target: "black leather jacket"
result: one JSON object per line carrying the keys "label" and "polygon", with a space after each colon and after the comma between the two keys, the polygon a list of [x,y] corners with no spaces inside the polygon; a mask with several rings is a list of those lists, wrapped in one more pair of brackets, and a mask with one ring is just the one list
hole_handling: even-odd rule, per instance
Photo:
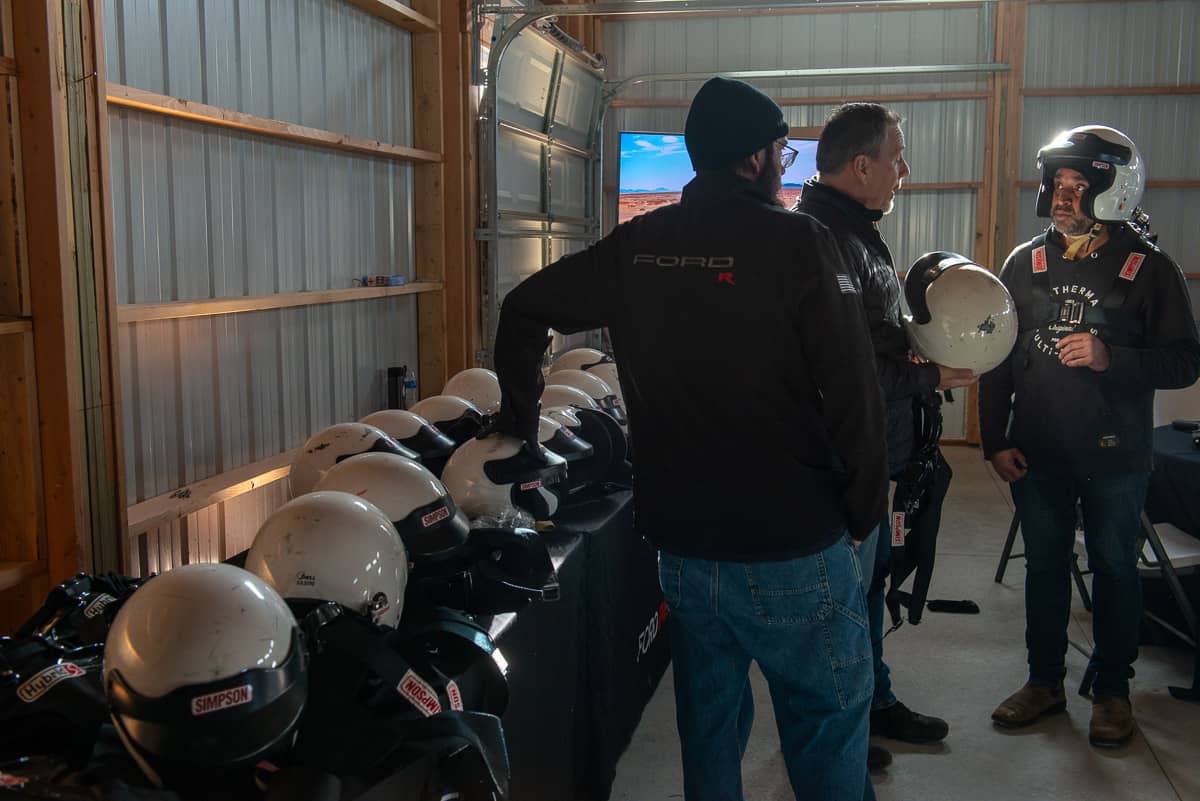
{"label": "black leather jacket", "polygon": [[859,540],[877,526],[887,500],[883,405],[871,358],[871,345],[861,303],[829,232],[812,218],[787,212],[751,182],[731,175],[701,175],[686,186],[679,202],[634,218],[586,250],[565,257],[529,277],[505,297],[498,328],[494,360],[504,394],[501,420],[510,417],[520,431],[535,423],[548,326],[566,334],[607,325],[611,335],[637,459],[634,472],[635,524],[658,547],[679,555],[731,561],[785,560],[824,549],[847,529]]}
{"label": "black leather jacket", "polygon": [[858,283],[875,353],[876,372],[887,402],[887,438],[889,471],[893,476],[909,462],[914,445],[912,398],[936,389],[939,377],[937,366],[930,364],[914,364],[910,358],[910,346],[900,318],[900,301],[901,287],[890,252],[875,226],[883,212],[868,209],[838,190],[810,178],[805,184],[795,210],[811,215],[826,225],[838,240],[845,262],[851,269]]}

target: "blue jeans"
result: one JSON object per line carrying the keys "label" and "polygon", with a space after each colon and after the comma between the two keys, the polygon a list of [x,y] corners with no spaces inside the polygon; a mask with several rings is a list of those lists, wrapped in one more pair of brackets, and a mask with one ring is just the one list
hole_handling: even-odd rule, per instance
{"label": "blue jeans", "polygon": [[768,683],[789,778],[797,797],[832,801],[874,801],[866,767],[872,681],[867,613],[858,554],[845,536],[820,553],[788,561],[747,563],[717,562],[659,552],[659,577],[670,612],[670,636],[686,801],[742,801],[741,763],[754,714],[748,675],[751,660],[757,661]]}
{"label": "blue jeans", "polygon": [[1065,658],[1071,603],[1070,559],[1074,547],[1077,499],[1082,509],[1088,564],[1093,573],[1093,635],[1095,644],[1091,666],[1097,671],[1093,690],[1095,697],[1128,696],[1132,665],[1137,657],[1141,602],[1141,586],[1137,571],[1136,545],[1149,477],[1144,473],[1092,478],[1031,468],[1026,477],[1012,484],[1012,492],[1019,516],[1026,556],[1026,637],[1031,682],[1043,686],[1055,686],[1066,675]]}
{"label": "blue jeans", "polygon": [[868,609],[873,662],[874,690],[871,706],[872,710],[886,709],[898,701],[893,692],[890,677],[890,669],[883,659],[884,618],[886,573],[891,551],[890,513],[885,512],[883,522],[860,544],[859,549],[869,570],[865,570]]}

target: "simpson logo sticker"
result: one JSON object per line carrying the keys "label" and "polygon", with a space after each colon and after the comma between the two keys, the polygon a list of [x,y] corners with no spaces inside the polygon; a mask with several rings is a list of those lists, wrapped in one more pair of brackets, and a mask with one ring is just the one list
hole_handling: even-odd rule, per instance
{"label": "simpson logo sticker", "polygon": [[420,518],[423,527],[428,527],[434,524],[450,517],[450,511],[446,506],[426,514]]}
{"label": "simpson logo sticker", "polygon": [[892,516],[892,533],[891,544],[896,547],[901,547],[905,544],[904,527],[904,520],[905,516],[903,512],[894,512]]}
{"label": "simpson logo sticker", "polygon": [[424,716],[428,717],[438,714],[442,711],[437,695],[433,688],[410,669],[402,677],[396,688],[399,693],[413,704]]}
{"label": "simpson logo sticker", "polygon": [[87,671],[72,662],[62,662],[43,669],[19,686],[17,690],[17,696],[22,702],[32,703],[40,698],[62,681],[85,676]]}
{"label": "simpson logo sticker", "polygon": [[117,600],[115,597],[101,592],[85,609],[83,613],[85,618],[92,619],[101,614],[106,607]]}
{"label": "simpson logo sticker", "polygon": [[1107,162],[1100,161],[1093,161],[1091,166],[1097,169],[1108,170],[1112,169]]}
{"label": "simpson logo sticker", "polygon": [[446,686],[449,703],[452,710],[463,711],[464,707],[462,700],[461,693],[457,685],[453,680],[448,680]]}
{"label": "simpson logo sticker", "polygon": [[1145,259],[1145,255],[1140,253],[1131,253],[1127,258],[1119,274],[1120,278],[1130,281],[1134,280],[1139,271],[1141,266]]}
{"label": "simpson logo sticker", "polygon": [[519,484],[519,489],[522,491],[527,491],[542,488],[543,482],[539,479]]}
{"label": "simpson logo sticker", "polygon": [[200,716],[250,703],[253,698],[253,689],[251,685],[246,684],[195,697],[191,700],[191,715]]}
{"label": "simpson logo sticker", "polygon": [[1032,260],[1032,272],[1035,274],[1047,272],[1047,264],[1046,259],[1045,246],[1043,245],[1033,251]]}

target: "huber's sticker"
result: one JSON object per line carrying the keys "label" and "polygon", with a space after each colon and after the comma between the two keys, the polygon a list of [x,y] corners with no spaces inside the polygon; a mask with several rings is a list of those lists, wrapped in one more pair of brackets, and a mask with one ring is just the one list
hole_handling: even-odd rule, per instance
{"label": "huber's sticker", "polygon": [[1046,259],[1045,246],[1040,246],[1033,251],[1032,258],[1032,272],[1036,274],[1047,272],[1047,264]]}
{"label": "huber's sticker", "polygon": [[904,527],[904,522],[905,516],[903,512],[894,512],[892,516],[892,533],[891,544],[895,547],[901,547],[905,544]]}
{"label": "huber's sticker", "polygon": [[17,696],[22,702],[32,703],[41,697],[62,681],[80,677],[86,675],[86,671],[74,663],[68,662],[62,662],[45,668],[37,673],[18,687]]}
{"label": "huber's sticker", "polygon": [[251,685],[246,684],[194,697],[191,701],[191,715],[200,716],[246,704],[251,702],[253,698],[253,689]]}
{"label": "huber's sticker", "polygon": [[433,688],[414,672],[410,669],[402,677],[396,688],[398,692],[412,703],[424,716],[429,717],[439,713],[442,711],[437,695]]}
{"label": "huber's sticker", "polygon": [[1119,274],[1120,278],[1130,281],[1135,279],[1145,259],[1145,255],[1137,252],[1129,254]]}

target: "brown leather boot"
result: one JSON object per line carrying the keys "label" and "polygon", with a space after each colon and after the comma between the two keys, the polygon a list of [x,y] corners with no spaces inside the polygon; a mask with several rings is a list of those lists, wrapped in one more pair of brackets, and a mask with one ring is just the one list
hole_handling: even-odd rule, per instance
{"label": "brown leather boot", "polygon": [[1131,703],[1127,697],[1104,697],[1093,700],[1093,710],[1089,730],[1089,741],[1094,747],[1115,748],[1125,744],[1132,737],[1134,726]]}
{"label": "brown leather boot", "polygon": [[1064,711],[1066,707],[1065,694],[1061,683],[1053,688],[1039,686],[1027,684],[1000,704],[992,714],[992,720],[998,726],[1004,728],[1020,728],[1034,723],[1043,716]]}

